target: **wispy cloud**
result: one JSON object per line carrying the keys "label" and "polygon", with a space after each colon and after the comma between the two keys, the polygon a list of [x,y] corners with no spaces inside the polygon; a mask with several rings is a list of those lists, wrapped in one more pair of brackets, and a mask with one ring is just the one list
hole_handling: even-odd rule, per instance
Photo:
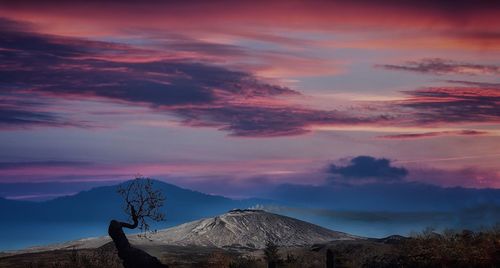
{"label": "wispy cloud", "polygon": [[458,130],[456,131],[437,131],[433,132],[413,133],[405,133],[401,134],[387,135],[380,136],[377,138],[388,139],[412,139],[429,138],[441,136],[465,136],[484,135],[489,133],[487,131],[465,130]]}
{"label": "wispy cloud", "polygon": [[500,102],[500,89],[495,87],[430,87],[403,92],[411,97],[395,104],[403,108],[410,108],[411,116],[416,124],[432,124],[439,123],[443,124],[456,123],[470,123],[487,122],[491,123],[500,122],[500,109],[498,109]]}
{"label": "wispy cloud", "polygon": [[[75,99],[102,100],[148,107],[153,110],[178,116],[183,124],[190,126],[211,126],[227,131],[236,136],[266,137],[296,135],[307,133],[311,125],[369,123],[385,119],[381,117],[356,116],[337,111],[328,111],[312,109],[290,104],[281,98],[301,94],[287,87],[267,83],[247,72],[190,60],[168,59],[140,62],[121,60],[112,60],[107,56],[125,53],[134,53],[134,48],[103,42],[93,42],[72,38],[62,38],[22,31],[12,31],[4,28],[2,33],[10,38],[0,40],[0,57],[6,59],[0,68],[1,82],[7,85],[9,91],[19,94],[37,94],[54,99]],[[40,120],[48,125],[55,125],[55,118],[61,116],[58,111],[53,111],[54,116],[39,114]],[[26,120],[25,124],[36,123],[36,119]],[[15,125],[16,121],[11,120],[11,125]]]}
{"label": "wispy cloud", "polygon": [[24,161],[20,162],[0,162],[0,170],[9,169],[31,168],[36,167],[78,167],[91,165],[93,163],[78,161]]}
{"label": "wispy cloud", "polygon": [[360,117],[343,112],[335,111],[326,111],[290,106],[256,106],[240,105],[238,106],[229,106],[221,107],[179,110],[180,114],[186,118],[184,122],[191,126],[207,126],[218,127],[223,130],[229,131],[236,136],[263,137],[298,135],[310,132],[311,126],[330,125],[345,125],[368,124],[386,120],[383,116],[364,117]]}
{"label": "wispy cloud", "polygon": [[5,108],[0,106],[0,128],[4,129],[13,128],[24,128],[34,126],[65,126],[70,124],[63,121],[56,115],[49,113],[23,110],[11,109]]}
{"label": "wispy cloud", "polygon": [[495,88],[500,89],[500,83],[481,82],[473,81],[455,80],[446,80],[446,82],[454,84],[458,84],[466,86],[478,87],[483,88]]}
{"label": "wispy cloud", "polygon": [[397,70],[415,72],[429,74],[435,74],[439,75],[448,74],[482,75],[496,75],[500,74],[500,66],[492,65],[477,64],[453,61],[454,60],[447,60],[439,58],[434,58],[430,59],[424,59],[417,61],[409,61],[404,64],[397,65],[391,64],[384,64],[376,65],[377,68],[382,68],[390,70]]}
{"label": "wispy cloud", "polygon": [[[216,65],[191,57],[160,57],[157,51],[117,43],[65,37],[37,33],[23,24],[8,20],[0,20],[0,31],[3,37],[0,41],[0,85],[5,91],[4,96],[15,96],[19,100],[33,95],[50,100],[48,104],[62,100],[85,100],[109,102],[147,108],[153,111],[175,116],[183,125],[194,127],[212,127],[225,131],[234,136],[249,137],[269,137],[302,135],[320,127],[372,125],[381,126],[399,124],[411,126],[444,122],[451,123],[498,122],[500,118],[498,107],[500,92],[494,83],[454,81],[465,86],[457,87],[423,88],[404,92],[408,97],[401,101],[379,102],[379,107],[386,105],[384,109],[372,109],[361,106],[343,110],[326,110],[298,104],[290,101],[290,97],[302,96],[297,90],[265,80],[250,72],[225,65]],[[90,127],[93,123],[71,118],[61,109],[40,109],[35,105],[24,105],[2,98],[0,122],[2,128],[10,128],[36,126],[73,126]],[[171,35],[167,43],[176,51],[205,51],[209,54],[245,54],[244,50],[235,45],[211,44],[181,36]],[[438,59],[418,62],[408,68],[426,72],[469,70],[497,72],[499,67],[470,64],[459,64]],[[145,53],[151,56],[137,60]],[[422,137],[436,134],[424,133]]]}

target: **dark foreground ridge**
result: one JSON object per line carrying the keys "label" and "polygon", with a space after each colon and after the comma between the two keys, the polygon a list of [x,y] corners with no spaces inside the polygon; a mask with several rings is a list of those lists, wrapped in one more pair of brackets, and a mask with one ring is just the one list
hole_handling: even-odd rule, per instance
{"label": "dark foreground ridge", "polygon": [[[410,237],[392,236],[380,239],[340,240],[316,244],[291,247],[277,246],[275,257],[277,267],[284,268],[309,267],[313,268],[336,267],[464,267],[500,267],[500,228],[492,228],[481,232],[461,231],[450,231],[440,234],[430,231],[425,231]],[[228,267],[251,268],[265,268],[268,264],[264,249],[239,249],[191,246],[155,245],[144,246],[140,245],[136,247],[156,257],[162,262],[177,268],[213,268]],[[19,268],[33,267],[74,268],[120,268],[124,267],[112,242],[98,248],[74,250],[56,250],[34,253],[29,253],[0,257],[0,267]]]}

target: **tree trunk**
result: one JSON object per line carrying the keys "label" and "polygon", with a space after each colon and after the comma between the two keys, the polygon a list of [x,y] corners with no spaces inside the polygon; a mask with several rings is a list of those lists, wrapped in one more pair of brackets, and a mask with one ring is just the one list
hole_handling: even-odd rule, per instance
{"label": "tree trunk", "polygon": [[156,258],[150,255],[144,251],[134,247],[130,244],[124,232],[123,231],[123,227],[133,229],[138,226],[138,220],[134,209],[132,207],[132,217],[135,223],[131,224],[117,221],[113,220],[109,223],[108,233],[112,239],[118,251],[118,255],[121,259],[125,268],[142,268],[146,267],[157,268],[168,268],[168,266],[163,264]]}
{"label": "tree trunk", "polygon": [[335,264],[334,259],[334,254],[332,250],[331,249],[327,249],[326,256],[326,267],[329,268],[334,268]]}

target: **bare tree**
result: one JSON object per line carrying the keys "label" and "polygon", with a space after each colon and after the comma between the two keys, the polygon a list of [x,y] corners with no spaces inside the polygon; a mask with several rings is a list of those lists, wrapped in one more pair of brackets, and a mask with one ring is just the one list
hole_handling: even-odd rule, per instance
{"label": "bare tree", "polygon": [[138,177],[130,183],[124,186],[119,187],[117,191],[125,200],[124,212],[129,216],[129,220],[133,220],[133,224],[129,226],[123,226],[131,229],[138,228],[141,230],[143,235],[146,235],[150,228],[147,220],[162,221],[165,219],[165,215],[159,210],[163,205],[165,198],[159,190],[155,190],[151,179],[147,178]]}
{"label": "bare tree", "polygon": [[159,221],[164,220],[164,214],[159,211],[165,200],[161,192],[154,189],[152,180],[148,178],[139,177],[119,188],[118,192],[123,198],[125,202],[124,209],[132,223],[122,222],[115,220],[111,221],[108,229],[108,233],[112,239],[118,251],[118,255],[122,260],[125,268],[154,267],[168,267],[160,262],[158,259],[139,249],[132,247],[123,231],[123,227],[131,229],[139,228],[145,236],[149,230],[148,220]]}

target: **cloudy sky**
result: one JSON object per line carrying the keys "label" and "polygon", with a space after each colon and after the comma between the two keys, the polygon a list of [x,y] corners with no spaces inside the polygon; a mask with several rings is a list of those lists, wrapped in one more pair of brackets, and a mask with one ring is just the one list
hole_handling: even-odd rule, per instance
{"label": "cloudy sky", "polygon": [[185,1],[179,2],[143,1],[139,4],[123,1],[2,1],[0,7],[0,183],[39,182],[98,182],[126,180],[138,174],[162,179],[203,191],[231,196],[244,196],[251,189],[282,183],[321,184],[333,179],[361,183],[383,177],[392,181],[413,181],[438,185],[484,188],[500,188],[500,6],[494,1],[331,1]]}

